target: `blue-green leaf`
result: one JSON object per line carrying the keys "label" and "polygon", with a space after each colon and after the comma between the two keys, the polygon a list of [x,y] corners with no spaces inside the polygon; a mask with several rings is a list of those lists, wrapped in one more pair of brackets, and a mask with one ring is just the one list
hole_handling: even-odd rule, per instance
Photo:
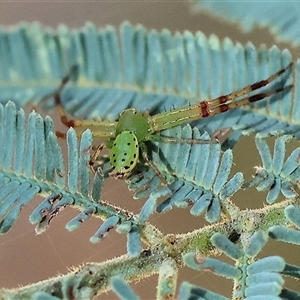
{"label": "blue-green leaf", "polygon": [[274,147],[274,154],[272,159],[270,150],[264,135],[257,134],[256,140],[256,144],[263,163],[263,167],[257,167],[257,171],[253,179],[243,185],[244,187],[248,187],[256,185],[256,189],[259,191],[269,190],[266,200],[270,204],[274,203],[277,199],[280,192],[287,198],[293,198],[297,196],[296,186],[300,176],[299,152],[300,148],[295,149],[284,163],[286,148],[286,143],[294,137],[289,135],[285,135],[276,139]]}
{"label": "blue-green leaf", "polygon": [[274,1],[264,2],[257,2],[254,7],[252,2],[231,2],[202,0],[198,0],[193,2],[193,8],[196,10],[207,10],[211,13],[219,17],[225,18],[227,22],[233,22],[238,24],[246,31],[252,30],[255,26],[259,25],[263,27],[267,27],[278,40],[288,42],[295,46],[299,46],[300,42],[298,31],[299,25],[300,27],[298,12],[300,9],[300,5],[297,1],[289,2]]}

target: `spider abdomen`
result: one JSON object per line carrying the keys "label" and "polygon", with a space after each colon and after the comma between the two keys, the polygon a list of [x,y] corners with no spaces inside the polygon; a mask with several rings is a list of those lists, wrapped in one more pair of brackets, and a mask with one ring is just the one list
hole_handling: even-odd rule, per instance
{"label": "spider abdomen", "polygon": [[139,146],[137,138],[133,132],[129,131],[123,131],[117,135],[115,139],[112,147],[110,151],[110,163],[114,169],[110,174],[111,176],[122,179],[126,177],[133,170],[137,163],[139,155]]}

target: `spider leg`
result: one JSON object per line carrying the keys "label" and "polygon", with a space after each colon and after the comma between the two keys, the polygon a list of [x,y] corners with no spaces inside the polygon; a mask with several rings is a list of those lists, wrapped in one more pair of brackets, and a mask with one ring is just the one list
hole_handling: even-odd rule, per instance
{"label": "spider leg", "polygon": [[177,138],[152,134],[154,135],[148,135],[145,139],[153,142],[166,143],[188,144],[192,144],[190,145],[197,144],[211,144],[216,143],[218,142],[217,138],[214,142],[214,140],[207,140],[193,139]]}
{"label": "spider leg", "polygon": [[[117,123],[113,121],[105,120],[94,120],[92,119],[88,120],[72,119],[68,118],[65,112],[61,99],[61,93],[66,84],[69,82],[73,74],[77,71],[78,67],[77,66],[73,66],[65,77],[62,78],[61,83],[59,87],[56,92],[55,91],[53,95],[55,102],[56,108],[61,121],[65,126],[70,127],[76,128],[76,132],[77,136],[81,136],[84,131],[89,128],[93,131],[93,136],[101,138],[113,137],[115,135],[115,131]],[[57,137],[66,138],[66,133],[61,132],[57,131],[56,133]]]}
{"label": "spider leg", "polygon": [[215,133],[214,131],[213,137],[218,141],[220,141],[220,139],[226,136],[231,130],[231,128],[223,128],[219,130],[218,129]]}
{"label": "spider leg", "polygon": [[284,68],[272,75],[268,78],[247,86],[241,89],[226,95],[221,96],[211,100],[204,101],[191,105],[183,106],[167,112],[163,112],[148,118],[152,132],[160,131],[189,122],[227,111],[231,109],[245,105],[265,98],[282,91],[287,90],[293,87],[293,85],[273,89],[269,91],[256,94],[246,97],[243,96],[268,84],[292,67],[292,62],[286,68]]}
{"label": "spider leg", "polygon": [[145,144],[144,143],[140,143],[140,147],[142,155],[144,159],[147,163],[153,170],[158,177],[159,177],[163,184],[167,186],[171,189],[169,186],[169,185],[166,180],[162,174],[156,166],[151,160],[148,156],[147,152],[147,148]]}
{"label": "spider leg", "polygon": [[99,144],[93,154],[89,162],[89,166],[91,171],[95,174],[96,172],[94,166],[97,161],[97,159],[99,156],[104,147],[104,146],[103,142],[102,144]]}
{"label": "spider leg", "polygon": [[208,107],[209,106],[215,106],[235,99],[236,98],[243,96],[251,92],[261,88],[267,85],[276,79],[282,74],[290,68],[291,68],[293,63],[291,62],[288,66],[282,69],[268,77],[267,79],[261,80],[253,84],[247,86],[238,90],[232,92],[226,95],[224,95],[214,99],[206,101]]}
{"label": "spider leg", "polygon": [[55,94],[60,93],[62,93],[61,92],[65,86],[71,79],[72,75],[76,73],[78,71],[78,67],[77,65],[73,65],[70,69],[67,75],[64,76],[61,80],[60,85],[57,90],[46,95],[41,98],[40,103],[42,103],[53,97],[55,97]]}
{"label": "spider leg", "polygon": [[62,78],[60,85],[56,92],[55,92],[53,96],[55,101],[56,108],[61,121],[65,126],[70,127],[79,127],[82,121],[78,120],[69,119],[66,114],[61,100],[61,93],[63,89],[70,80],[72,75],[76,72],[78,71],[78,66],[74,65],[76,66],[71,67],[71,68],[68,74]]}
{"label": "spider leg", "polygon": [[205,114],[207,114],[207,116],[211,116],[224,112],[228,111],[228,110],[243,106],[263,99],[283,91],[286,90],[290,89],[294,86],[293,85],[289,85],[285,87],[282,87],[269,91],[263,93],[255,94],[251,96],[242,98],[236,101],[235,101],[228,103],[223,103],[220,105],[215,107],[209,108],[205,108]]}

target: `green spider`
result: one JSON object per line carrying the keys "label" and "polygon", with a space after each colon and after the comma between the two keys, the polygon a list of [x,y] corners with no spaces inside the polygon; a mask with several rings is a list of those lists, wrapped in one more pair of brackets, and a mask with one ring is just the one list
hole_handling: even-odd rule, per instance
{"label": "green spider", "polygon": [[[97,160],[103,148],[106,147],[110,149],[109,160],[113,170],[110,174],[110,176],[120,179],[126,178],[133,170],[137,164],[141,153],[144,159],[160,178],[163,183],[167,184],[163,176],[147,155],[146,141],[169,143],[192,144],[212,143],[207,141],[192,139],[179,139],[157,135],[154,133],[167,129],[192,121],[222,113],[234,108],[246,105],[260,100],[292,87],[292,85],[277,88],[269,91],[248,96],[245,95],[266,85],[273,81],[291,67],[292,62],[288,66],[275,73],[265,80],[262,80],[226,95],[223,95],[212,100],[204,101],[191,105],[182,106],[178,108],[151,116],[147,113],[142,113],[133,108],[126,109],[122,111],[117,121],[101,120],[89,120],[69,119],[65,114],[60,95],[62,90],[78,67],[73,66],[68,75],[63,78],[60,87],[54,95],[55,103],[62,123],[68,127],[74,127],[79,137],[87,127],[91,129],[95,138],[102,138],[106,139],[105,143],[98,146],[90,162],[91,168]],[[57,136],[65,138],[65,133],[57,132]]]}

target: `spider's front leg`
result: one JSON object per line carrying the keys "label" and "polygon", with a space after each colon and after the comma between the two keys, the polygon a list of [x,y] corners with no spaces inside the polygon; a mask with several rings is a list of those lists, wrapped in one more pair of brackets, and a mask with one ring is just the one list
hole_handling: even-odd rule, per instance
{"label": "spider's front leg", "polygon": [[[174,127],[179,125],[226,112],[231,109],[233,109],[247,105],[261,100],[284,91],[287,92],[294,86],[292,84],[285,86],[275,87],[271,87],[271,89],[263,92],[258,90],[266,86],[275,80],[284,73],[291,69],[293,64],[291,62],[288,66],[282,69],[265,79],[249,85],[225,95],[222,95],[216,98],[199,102],[192,105],[185,105],[169,111],[160,113],[149,118],[150,120],[152,131],[155,132]],[[254,94],[246,95],[252,92]]]}

